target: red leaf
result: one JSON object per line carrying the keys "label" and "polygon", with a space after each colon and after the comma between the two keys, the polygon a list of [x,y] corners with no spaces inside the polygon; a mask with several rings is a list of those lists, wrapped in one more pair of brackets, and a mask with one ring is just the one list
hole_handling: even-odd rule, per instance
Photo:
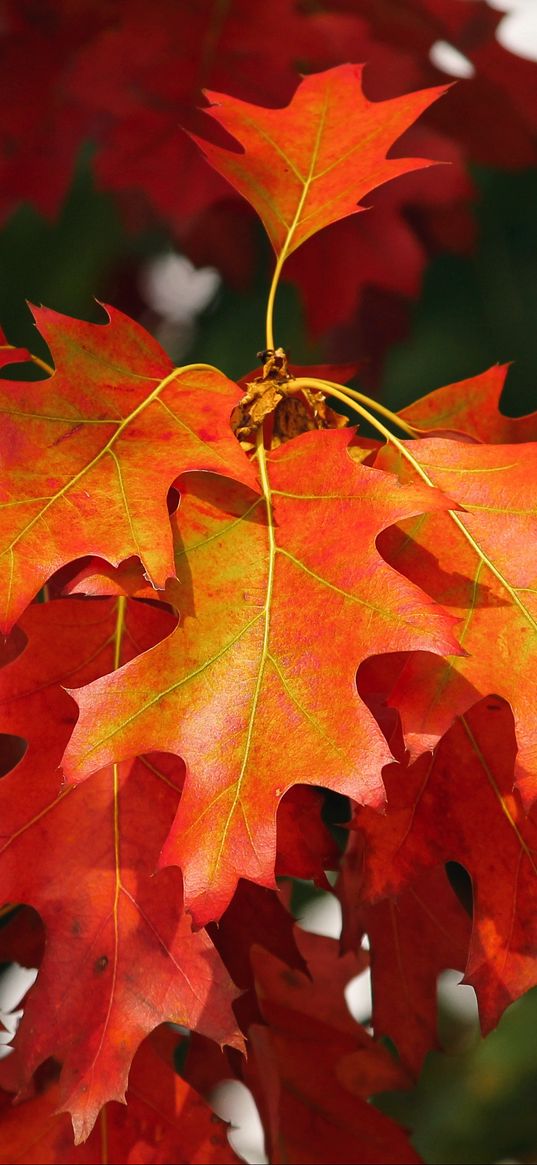
{"label": "red leaf", "polygon": [[[369,936],[373,1003],[372,1025],[376,1038],[387,1037],[395,1044],[402,1063],[414,1077],[419,1075],[426,1054],[437,1046],[437,981],[439,973],[448,968],[463,970],[466,964],[470,934],[470,920],[450,886],[443,868],[433,869],[416,880],[396,897],[390,896],[370,905],[363,898],[363,868],[367,863],[362,836],[351,839],[343,860],[338,889],[343,911],[342,943],[345,950],[359,948],[364,932]],[[384,828],[390,834],[392,824],[389,812],[387,816],[367,817],[367,841],[374,854],[378,838],[381,845]]]}
{"label": "red leaf", "polygon": [[110,1165],[205,1165],[238,1165],[238,1159],[229,1145],[223,1123],[212,1113],[198,1094],[174,1072],[172,1065],[173,1049],[177,1042],[171,1033],[162,1029],[141,1046],[134,1060],[129,1079],[126,1108],[112,1102],[103,1109],[99,1123],[83,1145],[74,1146],[69,1119],[55,1111],[60,1100],[59,1089],[55,1083],[49,1084],[45,1091],[13,1107],[5,1095],[0,1117],[1,1161],[6,1163],[16,1161],[23,1165],[40,1165],[43,1161],[64,1165],[100,1165],[104,1160]]}
{"label": "red leaf", "polygon": [[234,983],[245,992],[236,1002],[235,1007],[243,1031],[247,1034],[250,1024],[261,1019],[255,995],[253,970],[251,964],[251,949],[256,944],[263,945],[272,954],[286,962],[292,968],[306,971],[306,965],[295,940],[294,918],[286,909],[279,894],[275,891],[241,880],[231,902],[218,923],[211,923],[207,930]]}
{"label": "red leaf", "polygon": [[512,713],[506,703],[494,695],[479,702],[446,733],[433,754],[420,757],[407,771],[395,765],[384,770],[389,804],[384,822],[366,808],[357,811],[356,824],[365,835],[364,895],[373,901],[386,894],[394,894],[415,881],[418,872],[449,860],[459,861],[471,875],[474,891],[474,922],[465,979],[477,992],[483,1030],[491,1030],[507,1005],[537,983],[536,942],[537,867],[533,856],[537,845],[535,811],[526,817],[513,784],[513,768],[516,750]]}
{"label": "red leaf", "polygon": [[319,886],[328,888],[325,871],[336,869],[339,863],[339,848],[322,819],[323,793],[306,786],[295,786],[288,792],[280,803],[277,820],[277,840],[276,875],[311,879]]}
{"label": "red leaf", "polygon": [[[118,769],[105,769],[79,789],[59,789],[58,762],[76,716],[74,706],[62,685],[68,679],[86,680],[113,664],[117,641],[116,603],[72,600],[33,606],[22,621],[29,644],[21,656],[0,671],[2,698],[0,728],[28,738],[29,748],[20,765],[0,782],[2,836],[0,867],[4,898],[34,905],[46,926],[46,948],[37,983],[30,993],[16,1040],[26,1083],[41,1062],[54,1055],[63,1061],[58,1104],[71,1112],[78,1138],[88,1136],[101,1106],[109,1099],[122,1099],[133,1054],[145,1035],[165,1019],[193,1027],[222,1042],[240,1043],[231,1008],[236,993],[207,935],[191,933],[190,919],[181,910],[181,883],[177,871],[167,870],[153,877],[159,851],[175,812],[182,775],[172,758],[143,757]],[[131,604],[123,637],[123,659],[149,646],[173,624],[172,616],[145,604]]]}
{"label": "red leaf", "polygon": [[[259,997],[266,1026],[251,1029],[252,1057],[249,1063],[249,1079],[265,1119],[271,1161],[275,1163],[375,1162],[412,1163],[420,1161],[403,1130],[366,1102],[371,1095],[385,1090],[408,1087],[407,1078],[385,1047],[377,1043],[350,1017],[343,995],[343,985],[353,973],[351,957],[337,958],[337,943],[317,936],[307,936],[311,980],[258,948],[253,956]],[[319,963],[314,955],[320,950]]]}

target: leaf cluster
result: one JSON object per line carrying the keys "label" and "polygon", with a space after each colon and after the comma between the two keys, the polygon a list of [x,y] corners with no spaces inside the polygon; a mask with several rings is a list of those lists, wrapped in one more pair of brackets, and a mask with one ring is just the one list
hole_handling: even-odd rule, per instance
{"label": "leaf cluster", "polygon": [[[396,415],[325,367],[293,367],[273,318],[280,278],[288,257],[317,233],[364,210],[362,200],[383,183],[432,165],[392,147],[430,105],[448,100],[443,86],[371,102],[363,91],[360,67],[340,65],[306,77],[283,109],[212,92],[196,140],[210,165],[258,211],[276,256],[268,295],[263,366],[242,388],[207,363],[176,368],[146,329],[110,307],[104,326],[74,320],[41,307],[34,316],[53,363],[4,344],[1,363],[40,365],[42,379],[1,379],[0,558],[3,642],[0,712],[5,751],[0,858],[4,908],[2,957],[40,968],[3,1069],[2,1160],[235,1161],[222,1128],[201,1097],[231,1075],[250,1085],[263,1118],[270,1161],[418,1162],[408,1131],[368,1102],[378,1093],[409,1089],[436,1044],[436,978],[442,969],[457,966],[476,990],[483,1033],[494,1027],[508,1005],[537,983],[535,896],[537,520],[531,485],[537,478],[537,414],[513,420],[499,413],[505,367],[438,390]],[[342,943],[298,931],[290,911],[291,879],[309,879],[326,890],[331,869],[343,914]],[[369,965],[374,989],[371,1030],[355,1023],[345,1006],[345,987]],[[324,821],[325,789],[350,800],[343,854]],[[455,891],[445,871],[455,862],[470,875],[471,902]],[[358,425],[348,425],[328,402],[354,412]]]}

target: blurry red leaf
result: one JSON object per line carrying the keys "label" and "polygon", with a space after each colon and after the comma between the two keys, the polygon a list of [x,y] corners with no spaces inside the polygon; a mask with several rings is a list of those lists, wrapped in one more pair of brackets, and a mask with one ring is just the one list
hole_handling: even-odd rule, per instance
{"label": "blurry red leaf", "polygon": [[485,1032],[496,1024],[507,1005],[537,983],[536,941],[537,868],[534,857],[537,842],[535,812],[525,815],[518,793],[513,791],[513,766],[517,749],[510,706],[494,695],[481,700],[444,735],[433,754],[422,755],[408,770],[395,765],[383,770],[389,803],[384,821],[368,809],[357,809],[355,824],[365,837],[363,896],[372,902],[413,885],[419,872],[450,860],[460,862],[471,876],[474,893],[474,919],[465,978],[477,991],[482,1026]]}
{"label": "blurry red leaf", "polygon": [[[442,868],[430,870],[397,895],[388,897],[372,904],[365,901],[363,890],[363,869],[367,859],[362,835],[350,839],[343,861],[338,887],[343,913],[342,943],[344,949],[356,949],[365,933],[369,937],[373,1001],[372,1026],[376,1038],[387,1037],[394,1043],[402,1063],[414,1077],[419,1075],[425,1055],[437,1045],[437,981],[439,973],[448,968],[465,970],[471,926],[469,918],[452,889]],[[376,837],[382,838],[383,829],[391,830],[391,818],[380,814],[367,820],[367,843],[375,853]]]}

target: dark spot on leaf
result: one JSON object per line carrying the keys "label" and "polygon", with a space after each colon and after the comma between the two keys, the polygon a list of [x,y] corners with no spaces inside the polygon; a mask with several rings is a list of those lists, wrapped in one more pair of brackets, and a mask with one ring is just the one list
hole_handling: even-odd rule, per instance
{"label": "dark spot on leaf", "polygon": [[290,970],[286,970],[281,973],[281,977],[283,981],[289,986],[294,988],[300,986],[300,980],[298,976],[294,971]]}
{"label": "dark spot on leaf", "polygon": [[94,965],[94,971],[97,973],[102,973],[106,968],[108,964],[108,957],[105,955],[101,955],[96,961]]}
{"label": "dark spot on leaf", "polygon": [[492,700],[486,703],[487,710],[496,712],[501,710],[502,706],[502,701],[498,698],[492,698]]}
{"label": "dark spot on leaf", "polygon": [[0,778],[8,774],[23,758],[27,750],[27,743],[25,739],[16,735],[10,734],[0,734]]}

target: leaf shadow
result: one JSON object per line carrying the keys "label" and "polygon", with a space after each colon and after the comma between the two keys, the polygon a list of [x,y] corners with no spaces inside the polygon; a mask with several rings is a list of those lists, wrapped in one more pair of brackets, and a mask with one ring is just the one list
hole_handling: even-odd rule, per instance
{"label": "leaf shadow", "polygon": [[[187,473],[175,483],[179,497],[177,508],[171,515],[177,580],[168,582],[167,599],[180,611],[181,621],[188,616],[195,618],[197,613],[190,559],[195,552],[212,543],[216,558],[221,551],[225,556],[227,549],[226,537],[242,523],[267,526],[267,516],[262,497],[249,488],[226,477],[206,472]],[[182,510],[187,507],[189,498],[195,499],[195,521],[188,521],[191,532],[188,543],[182,533]],[[204,527],[213,525],[215,530],[207,536]],[[215,577],[218,568],[215,564]]]}
{"label": "leaf shadow", "polygon": [[[389,565],[422,589],[428,595],[440,604],[464,611],[476,608],[509,606],[509,600],[500,596],[487,584],[456,569],[445,570],[434,553],[426,548],[399,527],[390,527],[379,535],[376,541],[378,551]],[[476,557],[476,562],[480,564],[481,560]]]}

